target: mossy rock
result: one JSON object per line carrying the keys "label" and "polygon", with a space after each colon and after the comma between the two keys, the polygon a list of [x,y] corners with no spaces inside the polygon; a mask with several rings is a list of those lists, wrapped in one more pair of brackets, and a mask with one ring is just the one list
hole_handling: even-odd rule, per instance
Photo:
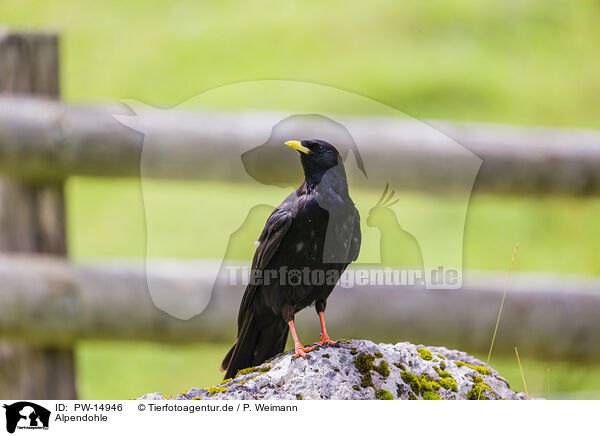
{"label": "mossy rock", "polygon": [[[362,340],[352,340],[332,346],[318,347],[309,353],[309,358],[292,358],[293,350],[274,357],[268,363],[240,370],[234,378],[206,388],[193,388],[177,395],[172,399],[190,399],[207,400],[230,399],[243,400],[262,399],[266,400],[279,399],[297,400],[326,399],[371,399],[388,400],[395,399],[418,400],[461,399],[487,400],[504,399],[524,399],[526,395],[513,392],[503,378],[486,364],[463,352],[442,348],[407,343],[387,344],[377,344]],[[165,399],[161,394],[148,394],[141,399]]]}

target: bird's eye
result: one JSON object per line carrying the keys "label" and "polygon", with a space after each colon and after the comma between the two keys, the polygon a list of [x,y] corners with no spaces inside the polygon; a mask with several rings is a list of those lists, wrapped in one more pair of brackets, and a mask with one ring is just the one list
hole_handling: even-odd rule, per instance
{"label": "bird's eye", "polygon": [[325,147],[321,145],[318,147],[318,151],[321,152],[323,152],[325,149]]}

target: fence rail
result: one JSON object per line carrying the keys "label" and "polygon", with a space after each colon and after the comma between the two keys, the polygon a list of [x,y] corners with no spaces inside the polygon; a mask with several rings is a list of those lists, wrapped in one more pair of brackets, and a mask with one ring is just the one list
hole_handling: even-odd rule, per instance
{"label": "fence rail", "polygon": [[[158,309],[153,303],[147,288],[147,276],[153,283],[153,291],[181,301],[211,292],[217,264],[199,261],[165,262],[156,261],[148,265],[148,277],[143,264],[91,266],[76,265],[57,258],[38,256],[2,256],[0,260],[0,336],[43,346],[70,347],[81,339],[113,339],[159,341],[174,343],[210,341],[233,341],[238,308],[243,286],[231,286],[225,281],[219,282],[206,310],[189,320],[177,319]],[[466,272],[462,290],[433,291],[416,287],[358,286],[347,289],[339,287],[332,293],[327,313],[329,330],[340,337],[361,337],[382,341],[406,341],[459,348],[472,352],[487,353],[504,290],[505,274]],[[594,361],[600,358],[600,292],[600,279],[585,277],[560,277],[552,275],[516,273],[512,278],[503,310],[495,350],[497,354],[512,353],[516,344],[525,355],[565,360]],[[315,312],[308,309],[298,314],[298,330],[305,341],[315,340],[320,332]]]}
{"label": "fence rail", "polygon": [[[378,171],[368,175],[377,178],[381,174],[396,187],[432,191],[444,191],[458,186],[464,191],[464,185],[456,182],[462,180],[466,172],[464,155],[449,145],[451,137],[483,160],[475,186],[477,192],[524,194],[564,194],[583,195],[600,194],[600,131],[578,129],[538,128],[435,121],[428,122],[436,129],[426,128],[423,123],[413,120],[347,116],[335,118],[361,139],[360,155]],[[139,177],[143,143],[142,134],[125,126],[114,118],[115,113],[128,113],[123,107],[71,105],[63,102],[26,98],[0,97],[0,171],[24,179],[44,180],[61,179],[74,175],[113,177]],[[287,115],[278,113],[223,113],[163,111],[156,110],[141,113],[151,141],[144,150],[143,171],[145,177],[247,181],[248,177],[240,168],[240,157],[250,144],[261,144],[267,139],[272,127]],[[278,162],[278,173],[298,172],[297,161]],[[317,136],[324,127],[316,121],[313,127],[304,123],[302,132],[311,131]],[[290,137],[296,137],[293,127],[289,132]]]}

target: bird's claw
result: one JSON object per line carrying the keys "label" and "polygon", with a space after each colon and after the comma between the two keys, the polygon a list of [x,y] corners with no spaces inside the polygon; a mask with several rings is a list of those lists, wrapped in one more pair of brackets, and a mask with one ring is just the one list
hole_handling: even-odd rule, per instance
{"label": "bird's claw", "polygon": [[292,359],[294,359],[300,357],[307,357],[307,353],[315,349],[316,347],[317,346],[305,347],[301,345],[297,345],[296,347],[295,345],[295,353],[292,357]]}
{"label": "bird's claw", "polygon": [[324,346],[325,344],[330,345],[334,345],[338,344],[339,341],[334,341],[329,338],[329,336],[325,335],[326,336],[321,336],[320,340],[317,343],[318,346]]}

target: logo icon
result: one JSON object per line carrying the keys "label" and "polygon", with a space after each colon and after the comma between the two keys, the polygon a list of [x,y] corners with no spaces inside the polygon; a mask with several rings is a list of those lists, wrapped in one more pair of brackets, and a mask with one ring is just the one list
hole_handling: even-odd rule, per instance
{"label": "logo icon", "polygon": [[6,409],[6,428],[9,433],[14,433],[16,429],[48,429],[50,416],[51,412],[43,407],[31,402],[22,401],[7,405],[2,406]]}

